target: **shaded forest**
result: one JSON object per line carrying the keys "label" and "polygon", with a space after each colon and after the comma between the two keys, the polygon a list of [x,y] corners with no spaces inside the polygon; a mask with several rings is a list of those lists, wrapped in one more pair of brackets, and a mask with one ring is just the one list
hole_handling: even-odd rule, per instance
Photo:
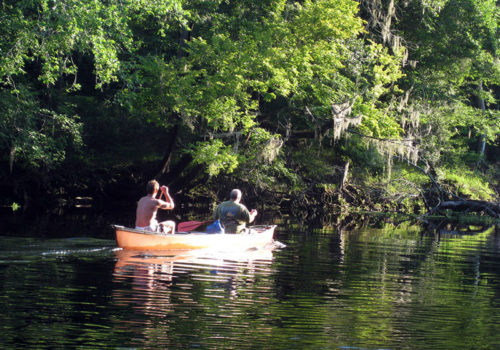
{"label": "shaded forest", "polygon": [[14,208],[69,206],[86,199],[96,207],[115,201],[135,201],[144,191],[146,181],[154,178],[170,187],[176,201],[210,204],[225,198],[234,186],[243,189],[248,202],[326,213],[344,213],[355,210],[435,213],[439,208],[478,212],[499,218],[500,140],[500,113],[499,8],[495,0],[314,0],[298,1],[272,0],[255,1],[149,0],[132,1],[48,0],[2,0],[0,7],[0,205]]}

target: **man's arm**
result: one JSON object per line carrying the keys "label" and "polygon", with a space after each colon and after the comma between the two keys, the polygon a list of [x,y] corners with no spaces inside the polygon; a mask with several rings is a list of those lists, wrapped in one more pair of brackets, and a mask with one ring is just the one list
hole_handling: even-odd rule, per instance
{"label": "man's arm", "polygon": [[256,209],[252,209],[249,214],[249,223],[252,223],[257,215],[258,214]]}
{"label": "man's arm", "polygon": [[257,215],[257,211],[256,209],[252,209],[250,212],[244,205],[240,205],[240,210],[238,215],[239,219],[249,224],[250,223],[252,223]]}
{"label": "man's arm", "polygon": [[167,209],[171,210],[174,209],[175,205],[173,200],[169,193],[168,188],[167,186],[161,186],[160,189],[165,196],[165,201],[158,199],[159,203],[159,207],[162,209]]}

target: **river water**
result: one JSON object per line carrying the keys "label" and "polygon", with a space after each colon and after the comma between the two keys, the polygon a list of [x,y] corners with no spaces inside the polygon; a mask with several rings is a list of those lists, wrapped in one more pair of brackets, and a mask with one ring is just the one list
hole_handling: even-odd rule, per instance
{"label": "river water", "polygon": [[494,228],[476,233],[441,233],[410,225],[376,225],[347,231],[314,225],[289,218],[281,221],[274,238],[287,246],[273,250],[223,253],[208,251],[178,253],[125,251],[118,249],[109,230],[97,227],[82,233],[82,226],[66,225],[66,229],[57,228],[58,234],[20,233],[4,227],[0,235],[0,348],[164,349],[500,349],[500,235]]}

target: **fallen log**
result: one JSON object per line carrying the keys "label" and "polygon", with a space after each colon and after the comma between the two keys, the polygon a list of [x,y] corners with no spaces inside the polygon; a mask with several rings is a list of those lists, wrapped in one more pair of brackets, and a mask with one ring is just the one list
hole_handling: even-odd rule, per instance
{"label": "fallen log", "polygon": [[464,213],[473,212],[483,212],[491,216],[496,217],[500,217],[500,203],[494,203],[485,201],[475,200],[457,200],[455,201],[445,201],[441,203],[436,209],[439,211],[444,210],[451,210],[459,212],[466,212]]}

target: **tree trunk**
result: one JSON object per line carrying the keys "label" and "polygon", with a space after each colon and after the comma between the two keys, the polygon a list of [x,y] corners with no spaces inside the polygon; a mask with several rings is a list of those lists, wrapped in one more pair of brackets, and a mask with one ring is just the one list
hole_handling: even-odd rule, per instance
{"label": "tree trunk", "polygon": [[160,178],[164,176],[168,171],[171,161],[173,150],[177,138],[179,126],[176,124],[170,131],[167,136],[166,141],[166,149],[164,158],[162,159],[162,163],[161,170],[153,177],[156,178]]}
{"label": "tree trunk", "polygon": [[[481,109],[483,119],[485,116],[485,102],[483,96],[483,86],[481,81],[479,84],[479,97],[478,95],[479,101],[479,105]],[[479,150],[480,156],[480,161],[484,159],[486,143],[486,135],[483,133],[480,138]]]}
{"label": "tree trunk", "polygon": [[344,188],[345,184],[346,183],[349,169],[349,161],[347,161],[344,168],[343,178],[342,179],[341,188]]}
{"label": "tree trunk", "polygon": [[191,38],[191,34],[193,29],[193,25],[192,24],[188,31],[185,29],[181,30],[180,34],[179,43],[179,47],[177,53],[177,58],[181,58],[185,56],[186,55],[186,51],[184,49],[186,45],[186,42],[190,40]]}

